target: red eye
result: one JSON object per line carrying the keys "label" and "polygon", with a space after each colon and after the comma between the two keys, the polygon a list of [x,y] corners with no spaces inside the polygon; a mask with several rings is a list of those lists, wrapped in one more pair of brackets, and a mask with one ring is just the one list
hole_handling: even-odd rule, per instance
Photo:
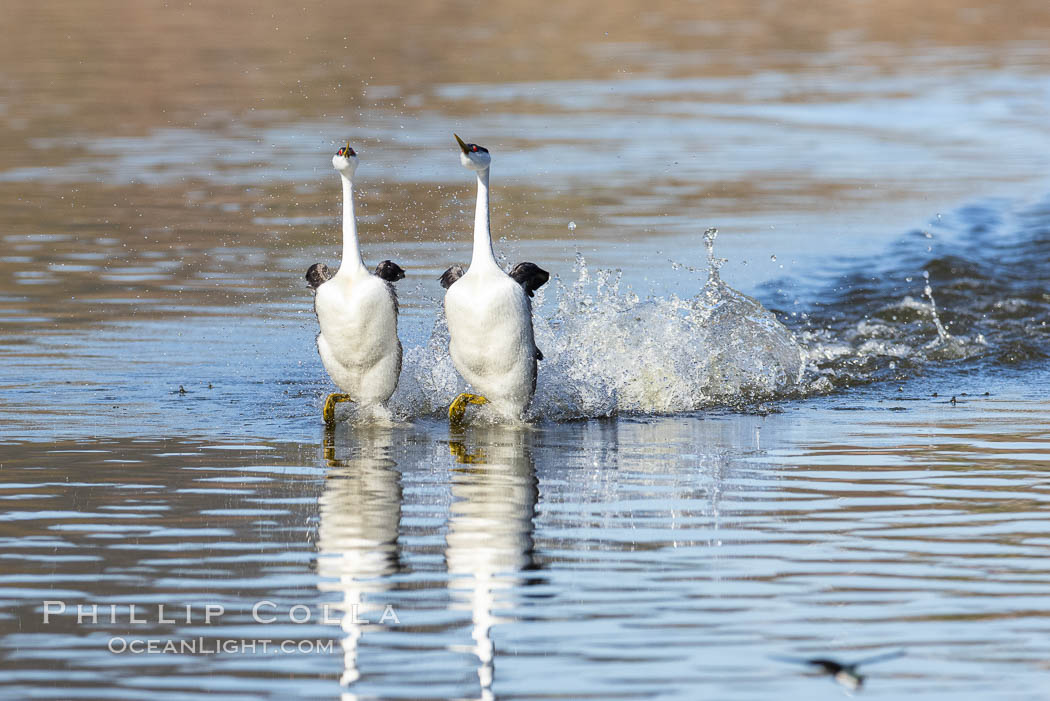
{"label": "red eye", "polygon": [[477,152],[478,150],[478,146],[476,145],[472,145],[472,150],[473,152]]}

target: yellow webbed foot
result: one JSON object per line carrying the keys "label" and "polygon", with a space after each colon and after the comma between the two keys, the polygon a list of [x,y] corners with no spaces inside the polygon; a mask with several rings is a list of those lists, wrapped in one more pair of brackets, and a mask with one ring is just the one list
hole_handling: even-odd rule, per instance
{"label": "yellow webbed foot", "polygon": [[[328,467],[336,467],[335,432],[335,427],[334,423],[326,423],[323,440],[323,456]],[[326,478],[332,473],[326,472]]]}
{"label": "yellow webbed foot", "polygon": [[486,462],[486,455],[484,451],[480,450],[473,453],[469,452],[463,443],[456,441],[451,441],[449,445],[451,454],[455,459],[457,463],[466,465],[477,464]]}
{"label": "yellow webbed foot", "polygon": [[485,397],[478,395],[466,393],[462,393],[455,398],[449,407],[448,414],[450,423],[454,426],[461,424],[467,408],[468,404],[486,404],[488,401]]}
{"label": "yellow webbed foot", "polygon": [[349,394],[339,393],[328,394],[324,405],[322,414],[324,422],[328,425],[334,424],[335,420],[335,408],[337,403],[353,401]]}

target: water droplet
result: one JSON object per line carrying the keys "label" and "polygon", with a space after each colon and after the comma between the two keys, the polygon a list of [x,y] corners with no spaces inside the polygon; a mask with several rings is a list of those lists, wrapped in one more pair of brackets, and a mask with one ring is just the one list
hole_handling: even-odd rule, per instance
{"label": "water droplet", "polygon": [[568,224],[568,229],[570,232],[575,231],[575,230],[577,226],[575,222],[571,220]]}
{"label": "water droplet", "polygon": [[777,258],[775,254],[774,254],[770,256],[770,260],[773,262],[776,262]]}

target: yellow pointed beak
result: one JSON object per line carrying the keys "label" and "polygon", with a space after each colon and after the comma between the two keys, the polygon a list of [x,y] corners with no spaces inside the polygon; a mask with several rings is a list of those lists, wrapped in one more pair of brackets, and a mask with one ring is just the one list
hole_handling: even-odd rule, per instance
{"label": "yellow pointed beak", "polygon": [[464,154],[470,153],[466,143],[457,135],[455,133],[454,136],[460,147]]}

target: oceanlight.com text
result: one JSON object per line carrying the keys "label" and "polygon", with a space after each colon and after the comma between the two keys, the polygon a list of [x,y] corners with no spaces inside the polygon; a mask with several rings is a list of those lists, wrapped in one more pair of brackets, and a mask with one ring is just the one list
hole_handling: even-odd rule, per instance
{"label": "oceanlight.com text", "polygon": [[184,654],[199,655],[222,654],[332,654],[335,648],[335,640],[330,640],[215,639],[198,638],[190,639],[156,639],[128,638],[118,636],[111,638],[107,646],[108,650],[115,654]]}

